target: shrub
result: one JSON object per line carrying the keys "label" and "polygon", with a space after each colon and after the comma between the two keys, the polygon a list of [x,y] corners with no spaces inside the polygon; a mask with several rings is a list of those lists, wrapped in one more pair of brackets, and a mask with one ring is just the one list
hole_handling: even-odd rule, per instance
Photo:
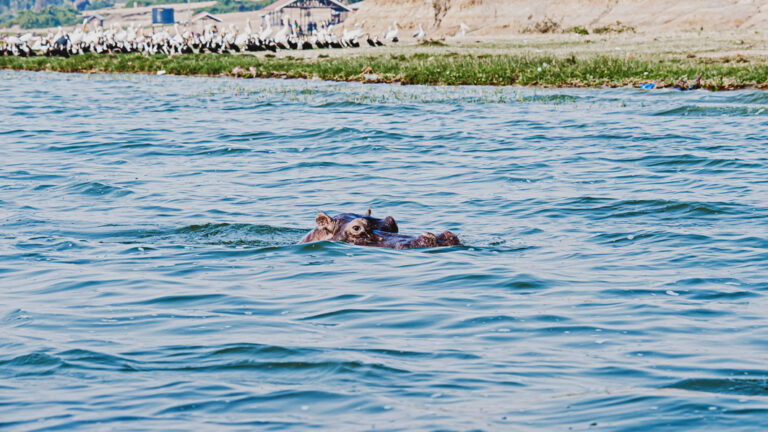
{"label": "shrub", "polygon": [[616,21],[616,23],[594,28],[592,29],[593,33],[598,34],[613,33],[617,33],[630,32],[635,33],[635,27],[626,25],[620,22],[621,21]]}
{"label": "shrub", "polygon": [[9,26],[18,25],[22,28],[27,29],[74,25],[81,22],[82,18],[77,10],[68,6],[49,6],[38,11],[27,10],[19,12],[17,16],[7,21],[2,25]]}
{"label": "shrub", "polygon": [[589,31],[585,28],[580,26],[576,26],[571,29],[571,32],[581,35],[589,35]]}
{"label": "shrub", "polygon": [[523,33],[553,33],[559,30],[562,24],[546,16],[544,19],[540,21],[533,24],[533,26],[528,26],[523,29]]}

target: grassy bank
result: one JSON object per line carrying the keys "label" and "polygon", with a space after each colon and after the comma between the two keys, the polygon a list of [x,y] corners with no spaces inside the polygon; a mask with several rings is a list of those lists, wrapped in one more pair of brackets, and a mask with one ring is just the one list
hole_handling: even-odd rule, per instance
{"label": "grassy bank", "polygon": [[378,55],[340,56],[328,57],[321,53],[311,57],[200,54],[172,56],[158,55],[149,57],[140,55],[87,54],[68,58],[35,57],[31,58],[0,57],[0,68],[6,69],[90,73],[97,72],[156,73],[163,70],[166,74],[216,76],[312,78],[346,81],[399,82],[406,84],[464,85],[508,85],[570,87],[634,86],[645,83],[653,83],[658,87],[678,86],[688,88],[692,86],[716,90],[752,87],[768,89],[768,62],[740,57],[712,58],[695,57],[691,58],[666,58],[613,56],[609,55],[553,55],[526,53],[504,54],[479,54],[447,52],[437,53],[414,52],[410,53],[382,53]]}

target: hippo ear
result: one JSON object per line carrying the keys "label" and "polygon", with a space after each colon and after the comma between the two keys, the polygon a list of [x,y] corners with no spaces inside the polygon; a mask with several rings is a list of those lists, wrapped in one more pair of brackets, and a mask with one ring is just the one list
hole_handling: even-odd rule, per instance
{"label": "hippo ear", "polygon": [[370,206],[365,213],[366,218],[367,217],[370,217],[372,213]]}
{"label": "hippo ear", "polygon": [[397,224],[394,218],[390,216],[387,216],[382,222],[381,226],[381,230],[384,231],[394,233],[398,233],[399,229]]}
{"label": "hippo ear", "polygon": [[316,218],[316,224],[318,228],[327,228],[331,226],[332,222],[332,218],[325,213],[323,212],[319,212]]}

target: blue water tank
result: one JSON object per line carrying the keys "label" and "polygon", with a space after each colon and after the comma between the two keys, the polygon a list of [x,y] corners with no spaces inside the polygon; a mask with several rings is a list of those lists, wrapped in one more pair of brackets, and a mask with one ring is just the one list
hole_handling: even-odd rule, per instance
{"label": "blue water tank", "polygon": [[152,24],[172,24],[175,22],[174,17],[174,8],[152,8]]}

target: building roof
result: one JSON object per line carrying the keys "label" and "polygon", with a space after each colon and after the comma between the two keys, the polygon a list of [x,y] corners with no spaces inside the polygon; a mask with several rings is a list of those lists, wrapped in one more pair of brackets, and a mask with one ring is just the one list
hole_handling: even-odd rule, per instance
{"label": "building roof", "polygon": [[84,16],[84,19],[83,24],[88,23],[94,20],[104,21],[105,18],[102,15],[98,14],[94,14],[90,15]]}
{"label": "building roof", "polygon": [[204,11],[197,14],[195,14],[189,21],[190,23],[202,20],[209,19],[217,22],[221,22],[223,21],[219,18],[209,13],[209,12]]}
{"label": "building roof", "polygon": [[352,11],[349,7],[336,0],[277,0],[277,1],[260,10],[266,13],[270,13],[278,11],[285,8],[300,8],[304,9],[317,8],[329,8],[340,11]]}

